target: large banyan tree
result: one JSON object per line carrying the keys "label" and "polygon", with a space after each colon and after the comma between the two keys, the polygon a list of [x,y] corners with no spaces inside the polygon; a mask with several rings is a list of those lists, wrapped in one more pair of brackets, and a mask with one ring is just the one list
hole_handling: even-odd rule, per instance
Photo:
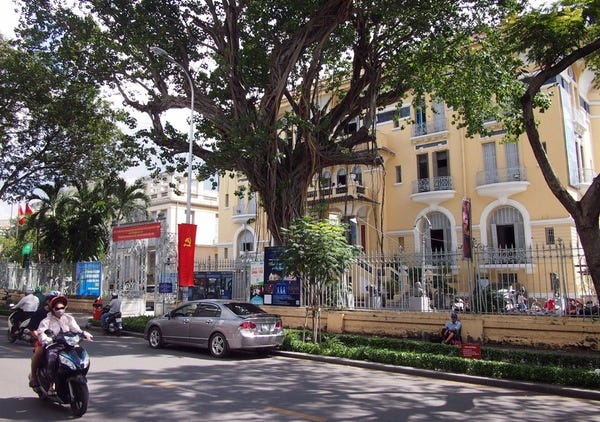
{"label": "large banyan tree", "polygon": [[[230,171],[244,173],[267,215],[267,227],[276,244],[282,241],[281,229],[305,212],[307,188],[316,172],[333,165],[375,165],[379,160],[374,131],[376,109],[397,102],[432,74],[424,74],[424,69],[434,69],[445,51],[457,51],[472,40],[472,35],[496,24],[520,2],[500,0],[429,0],[425,1],[369,0],[240,1],[184,0],[29,0],[21,2],[23,20],[19,33],[23,45],[41,54],[54,55],[70,73],[70,77],[117,90],[127,106],[145,114],[151,118],[151,129],[141,127],[137,137],[148,158],[159,157],[166,163],[179,155],[183,162],[188,146],[186,135],[167,123],[164,115],[168,110],[190,108],[190,89],[194,90],[196,141],[193,148],[198,176]],[[178,65],[150,51],[155,45],[167,51]],[[348,125],[360,118],[356,131],[348,132]],[[180,66],[192,77],[192,88]]]}

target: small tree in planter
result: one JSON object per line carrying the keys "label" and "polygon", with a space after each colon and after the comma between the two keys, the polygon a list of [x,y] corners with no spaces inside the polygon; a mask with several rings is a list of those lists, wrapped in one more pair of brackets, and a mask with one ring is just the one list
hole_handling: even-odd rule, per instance
{"label": "small tree in planter", "polygon": [[347,244],[344,225],[330,223],[326,220],[314,220],[309,216],[298,218],[288,228],[283,230],[285,242],[285,250],[282,257],[287,273],[300,277],[304,292],[309,292],[310,307],[306,310],[312,312],[313,328],[313,342],[318,342],[321,295],[324,286],[336,283],[348,268],[359,252],[358,247]]}

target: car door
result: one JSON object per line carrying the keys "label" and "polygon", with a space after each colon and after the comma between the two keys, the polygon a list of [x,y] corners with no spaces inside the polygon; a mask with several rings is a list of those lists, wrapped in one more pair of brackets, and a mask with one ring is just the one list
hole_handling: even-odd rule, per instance
{"label": "car door", "polygon": [[190,341],[193,345],[201,347],[207,347],[209,338],[213,332],[214,328],[221,316],[221,309],[216,303],[200,303],[196,309],[194,316],[191,321],[190,330]]}
{"label": "car door", "polygon": [[189,334],[191,321],[198,305],[195,303],[191,303],[174,310],[170,313],[170,318],[162,324],[161,329],[166,342],[182,344],[186,344],[190,342]]}

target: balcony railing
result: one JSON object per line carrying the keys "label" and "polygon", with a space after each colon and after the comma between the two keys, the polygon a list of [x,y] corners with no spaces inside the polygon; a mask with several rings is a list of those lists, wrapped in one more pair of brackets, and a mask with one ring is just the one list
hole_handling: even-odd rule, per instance
{"label": "balcony railing", "polygon": [[349,184],[351,185],[342,185],[326,187],[321,187],[321,190],[313,188],[306,193],[309,200],[314,200],[314,199],[327,197],[332,198],[349,196],[358,200],[361,197],[365,197],[369,199],[375,199],[370,197],[370,193],[366,187],[362,185],[354,183]]}
{"label": "balcony railing", "polygon": [[499,183],[516,182],[527,181],[527,173],[525,167],[512,167],[510,168],[499,168],[486,170],[478,172],[476,176],[477,186]]}
{"label": "balcony railing", "polygon": [[417,193],[449,190],[453,190],[453,185],[452,176],[442,176],[438,177],[419,179],[412,182],[412,194]]}
{"label": "balcony railing", "polygon": [[413,132],[412,136],[416,137],[442,132],[447,130],[447,124],[445,119],[438,118],[430,122],[415,123],[413,126]]}
{"label": "balcony railing", "polygon": [[531,263],[532,259],[530,250],[523,248],[495,248],[489,247],[483,249],[483,264],[488,265],[521,264],[526,264]]}

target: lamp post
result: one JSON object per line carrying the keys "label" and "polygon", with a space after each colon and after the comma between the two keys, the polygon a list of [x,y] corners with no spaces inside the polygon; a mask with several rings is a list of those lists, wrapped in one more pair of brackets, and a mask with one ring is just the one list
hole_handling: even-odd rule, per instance
{"label": "lamp post", "polygon": [[186,223],[191,224],[191,197],[192,175],[193,147],[194,130],[193,126],[194,108],[194,85],[191,76],[187,70],[182,64],[178,62],[164,50],[161,48],[156,46],[152,46],[148,49],[153,53],[165,58],[177,66],[183,71],[187,78],[190,88],[191,103],[190,106],[190,118],[188,140],[189,144],[188,163],[187,193],[186,214]]}

